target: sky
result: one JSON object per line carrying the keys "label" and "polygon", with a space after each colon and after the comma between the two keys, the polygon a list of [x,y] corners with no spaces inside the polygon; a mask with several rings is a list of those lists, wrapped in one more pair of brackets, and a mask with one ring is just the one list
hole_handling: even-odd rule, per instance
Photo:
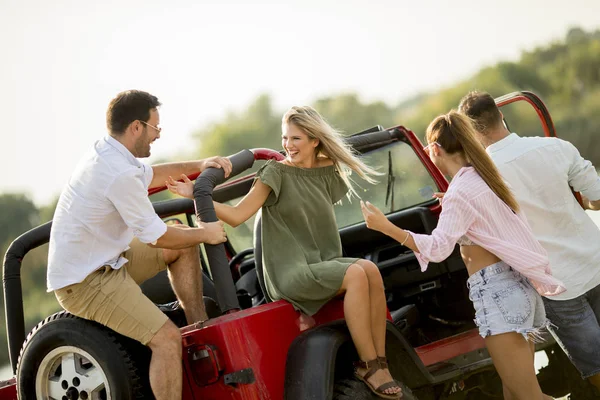
{"label": "sky", "polygon": [[41,207],[56,198],[82,154],[106,133],[105,114],[109,101],[121,90],[138,89],[154,93],[163,104],[160,111],[163,131],[146,163],[183,154],[192,144],[191,133],[232,111],[242,110],[261,93],[271,94],[275,107],[283,112],[292,105],[309,104],[320,97],[356,91],[363,101],[383,100],[391,105],[424,91],[434,91],[472,75],[481,68],[505,60],[517,60],[521,52],[562,39],[570,27],[577,26],[587,30],[600,29],[600,0],[510,0],[484,2],[480,0],[319,0],[289,1],[117,0],[89,1],[73,0],[0,0],[0,193],[25,192]]}

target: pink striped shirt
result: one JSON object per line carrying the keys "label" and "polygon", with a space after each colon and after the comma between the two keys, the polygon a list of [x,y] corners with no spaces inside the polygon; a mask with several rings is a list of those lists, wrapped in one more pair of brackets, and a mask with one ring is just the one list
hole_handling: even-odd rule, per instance
{"label": "pink striped shirt", "polygon": [[530,280],[535,289],[543,296],[552,296],[565,291],[564,283],[552,276],[547,252],[534,237],[525,217],[521,212],[515,214],[489,187],[473,167],[462,167],[452,181],[442,201],[442,209],[437,226],[431,235],[417,234],[410,232],[419,250],[415,255],[421,266],[422,271],[425,271],[429,262],[441,262],[451,254],[458,240],[463,236],[495,255]]}

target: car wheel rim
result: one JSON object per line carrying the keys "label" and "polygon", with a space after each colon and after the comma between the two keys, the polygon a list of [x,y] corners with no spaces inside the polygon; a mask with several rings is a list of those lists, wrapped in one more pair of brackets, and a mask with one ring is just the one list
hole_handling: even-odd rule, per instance
{"label": "car wheel rim", "polygon": [[36,375],[36,393],[38,399],[75,400],[112,400],[107,378],[98,361],[87,352],[79,348],[71,346],[61,346],[48,353],[41,362]]}

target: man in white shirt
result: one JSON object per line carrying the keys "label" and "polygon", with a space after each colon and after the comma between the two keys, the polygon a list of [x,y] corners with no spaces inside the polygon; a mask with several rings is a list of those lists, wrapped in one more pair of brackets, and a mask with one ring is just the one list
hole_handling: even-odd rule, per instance
{"label": "man in white shirt", "polygon": [[600,209],[600,179],[593,165],[581,157],[577,149],[570,143],[557,138],[533,137],[521,137],[508,131],[503,122],[503,117],[492,96],[484,92],[471,92],[462,99],[458,110],[473,119],[479,138],[504,178],[510,185],[537,238],[548,252],[553,275],[566,284],[567,292],[543,299],[549,320],[558,328],[553,330],[582,376],[600,389],[600,231],[574,197],[571,188],[582,193],[586,209]]}
{"label": "man in white shirt", "polygon": [[151,348],[150,383],[156,399],[182,399],[182,343],[179,329],[141,291],[139,284],[167,268],[172,287],[184,310],[188,323],[207,320],[202,292],[202,275],[199,258],[198,243],[218,244],[226,241],[223,222],[201,223],[196,228],[167,226],[155,212],[148,196],[147,189],[163,186],[170,176],[200,172],[209,167],[223,168],[226,176],[231,172],[231,164],[227,158],[214,157],[203,160],[147,166],[136,159],[150,156],[150,148],[161,132],[157,97],[145,92],[133,90],[120,93],[110,102],[106,116],[108,136],[96,142],[94,148],[82,158],[61,194],[54,216],[50,239],[47,279],[48,291],[54,291],[61,306],[73,314],[102,324],[121,334],[137,340]]}

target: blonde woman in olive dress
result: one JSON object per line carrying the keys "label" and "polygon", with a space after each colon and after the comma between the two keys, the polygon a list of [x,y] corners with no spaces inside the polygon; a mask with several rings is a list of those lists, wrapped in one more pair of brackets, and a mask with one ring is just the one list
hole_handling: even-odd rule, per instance
{"label": "blonde woman in olive dress", "polygon": [[[262,208],[262,222],[263,264],[266,288],[271,299],[285,299],[305,314],[312,316],[325,304],[337,295],[344,294],[344,315],[360,359],[356,364],[355,375],[381,398],[398,399],[402,397],[400,385],[390,375],[385,357],[386,303],[382,278],[376,265],[368,260],[342,257],[342,246],[332,205],[345,196],[355,194],[348,177],[350,169],[366,180],[373,182],[371,176],[377,173],[357,158],[338,132],[328,125],[312,107],[292,107],[282,118],[282,144],[287,157],[282,161],[269,160],[257,173],[257,177],[249,193],[235,206],[215,203],[217,217],[234,228],[246,221]],[[172,192],[192,198],[193,183],[183,176],[184,182],[168,181],[167,185]]]}

